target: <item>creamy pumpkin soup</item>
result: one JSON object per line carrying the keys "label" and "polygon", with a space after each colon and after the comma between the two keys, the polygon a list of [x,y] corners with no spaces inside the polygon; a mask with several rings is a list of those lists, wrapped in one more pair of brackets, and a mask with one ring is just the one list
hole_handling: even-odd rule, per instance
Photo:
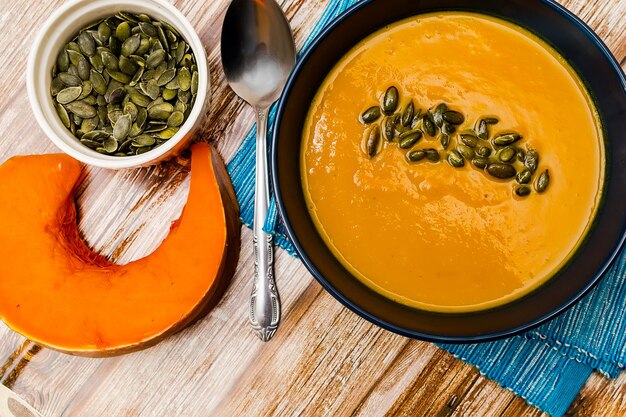
{"label": "creamy pumpkin soup", "polygon": [[494,18],[460,11],[416,16],[381,29],[354,47],[330,72],[311,105],[302,138],[301,177],[309,209],[319,232],[338,259],[361,281],[384,296],[413,307],[443,312],[463,312],[493,307],[513,300],[540,286],[564,264],[581,241],[592,220],[600,197],[604,166],[604,151],[597,114],[581,81],[556,52],[524,29]]}

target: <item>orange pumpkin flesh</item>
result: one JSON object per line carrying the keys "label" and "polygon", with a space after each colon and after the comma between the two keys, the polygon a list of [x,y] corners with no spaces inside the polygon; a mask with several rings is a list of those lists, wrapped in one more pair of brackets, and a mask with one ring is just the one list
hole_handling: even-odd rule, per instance
{"label": "orange pumpkin flesh", "polygon": [[236,264],[239,246],[239,226],[235,199],[222,162],[214,151],[206,143],[192,146],[191,182],[188,200],[180,219],[173,224],[168,236],[157,250],[144,258],[122,265],[113,264],[87,247],[78,234],[73,193],[81,172],[80,164],[64,154],[13,157],[0,167],[0,313],[0,318],[9,326],[26,337],[43,345],[69,353],[92,356],[103,356],[127,352],[149,346],[189,324],[208,310],[224,290]]}

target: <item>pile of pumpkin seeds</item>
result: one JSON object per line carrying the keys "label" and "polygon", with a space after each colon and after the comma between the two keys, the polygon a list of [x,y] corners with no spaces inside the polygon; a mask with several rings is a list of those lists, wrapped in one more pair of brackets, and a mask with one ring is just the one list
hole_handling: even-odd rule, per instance
{"label": "pile of pumpkin seeds", "polygon": [[[380,104],[369,107],[360,114],[359,120],[368,127],[363,138],[363,148],[370,159],[374,157],[383,149],[383,140],[397,143],[397,148],[405,152],[406,159],[410,163],[425,161],[435,163],[445,159],[453,168],[461,168],[468,164],[484,172],[491,178],[503,180],[515,179],[513,191],[518,197],[525,197],[531,194],[531,183],[537,193],[542,193],[549,187],[550,175],[547,168],[537,176],[540,158],[536,149],[519,147],[522,135],[513,131],[503,131],[491,136],[490,127],[499,123],[497,117],[481,117],[472,128],[459,129],[466,119],[462,113],[452,109],[444,102],[424,111],[415,106],[413,99],[401,107],[398,89],[393,85],[385,91]],[[425,136],[438,141],[438,147],[415,147]]]}
{"label": "pile of pumpkin seeds", "polygon": [[195,102],[198,88],[198,71],[193,51],[177,30],[164,21],[153,20],[149,15],[120,12],[85,27],[60,51],[52,71],[51,94],[61,121],[82,144],[103,154],[119,156],[126,156],[142,154],[164,143],[174,135],[187,118]]}

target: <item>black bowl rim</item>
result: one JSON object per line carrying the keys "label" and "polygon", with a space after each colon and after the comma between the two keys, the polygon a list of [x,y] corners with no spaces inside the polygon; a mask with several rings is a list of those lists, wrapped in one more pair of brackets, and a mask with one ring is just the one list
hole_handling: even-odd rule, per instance
{"label": "black bowl rim", "polygon": [[[278,129],[291,91],[301,69],[308,61],[312,53],[323,40],[338,26],[347,18],[375,0],[361,0],[344,11],[330,22],[313,40],[308,46],[292,71],[288,79],[279,101],[273,126],[270,166],[271,182],[278,210],[287,234],[297,253],[307,269],[322,286],[328,292],[344,306],[361,317],[378,326],[403,336],[438,343],[465,343],[486,342],[514,336],[537,327],[563,313],[570,308],[594,288],[611,266],[626,243],[626,225],[623,229],[618,243],[597,273],[589,278],[586,286],[564,303],[549,313],[520,325],[505,330],[474,336],[459,337],[435,335],[406,329],[387,322],[358,306],[333,287],[319,271],[304,251],[298,240],[287,216],[278,179]],[[574,24],[578,29],[586,33],[595,46],[600,50],[618,76],[622,86],[626,92],[626,77],[616,58],[598,35],[582,20],[563,6],[552,0],[535,0],[551,8]]]}

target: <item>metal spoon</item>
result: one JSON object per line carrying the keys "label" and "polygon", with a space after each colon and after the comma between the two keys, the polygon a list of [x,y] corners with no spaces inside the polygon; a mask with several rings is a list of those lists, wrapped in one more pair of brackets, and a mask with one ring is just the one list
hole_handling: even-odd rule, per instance
{"label": "metal spoon", "polygon": [[267,119],[269,107],[278,99],[288,77],[295,64],[295,46],[293,36],[286,18],[275,0],[233,0],[228,9],[224,20],[221,39],[221,49],[222,63],[227,81],[236,94],[255,108],[257,123],[256,158],[256,182],[254,212],[254,250],[255,262],[254,283],[250,304],[250,321],[257,335],[264,341],[268,341],[275,333],[280,321],[280,301],[275,282],[273,271],[273,237],[262,230],[267,213],[269,197],[267,158]]}

